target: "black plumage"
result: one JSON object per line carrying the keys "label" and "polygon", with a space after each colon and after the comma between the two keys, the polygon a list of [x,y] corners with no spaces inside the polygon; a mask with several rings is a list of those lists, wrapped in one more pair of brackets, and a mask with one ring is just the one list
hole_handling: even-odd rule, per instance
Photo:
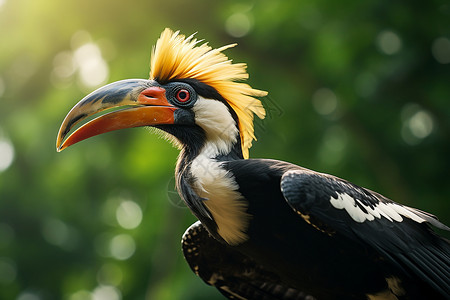
{"label": "black plumage", "polygon": [[[315,172],[288,163],[272,160],[251,159],[247,160],[223,161],[223,167],[232,173],[239,186],[239,190],[249,204],[248,210],[252,216],[248,232],[250,239],[241,245],[231,246],[222,243],[223,251],[237,253],[237,258],[232,259],[233,265],[237,259],[241,259],[240,264],[247,265],[249,257],[255,260],[283,283],[285,288],[291,288],[311,294],[320,299],[366,299],[368,294],[374,295],[393,288],[393,281],[398,282],[401,288],[391,292],[407,299],[444,299],[450,294],[450,248],[448,242],[434,234],[427,223],[418,223],[406,217],[400,222],[392,221],[382,217],[373,221],[355,222],[346,211],[334,208],[329,200],[338,193],[347,193],[360,201],[359,206],[363,213],[365,207],[376,208],[379,203],[394,203],[383,196],[333,176]],[[223,264],[210,265],[205,258],[203,267],[199,261],[194,262],[184,250],[186,258],[190,264],[197,264],[200,269],[207,267],[210,270],[217,267],[216,272],[224,272],[226,258],[222,258]],[[204,256],[215,255],[214,247],[203,246],[196,250]],[[433,217],[427,215],[429,221],[443,228],[446,228]],[[206,243],[203,239],[196,247]],[[196,273],[205,280],[207,276]],[[215,245],[216,240],[209,242]],[[215,232],[214,227],[209,230]]]}
{"label": "black plumage", "polygon": [[213,285],[225,296],[230,299],[251,299],[272,300],[276,299],[295,300],[314,300],[315,298],[293,288],[287,287],[276,274],[266,269],[251,258],[229,247],[213,238],[200,222],[197,222],[188,228],[182,239],[182,247],[183,253],[191,268],[194,273],[205,281],[209,285]]}

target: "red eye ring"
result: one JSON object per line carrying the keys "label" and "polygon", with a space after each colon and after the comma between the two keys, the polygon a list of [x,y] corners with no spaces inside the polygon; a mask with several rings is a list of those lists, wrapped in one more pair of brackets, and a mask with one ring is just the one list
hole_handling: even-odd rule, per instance
{"label": "red eye ring", "polygon": [[190,97],[190,92],[188,90],[184,89],[180,89],[176,94],[176,99],[180,102],[184,103],[188,101],[189,101]]}

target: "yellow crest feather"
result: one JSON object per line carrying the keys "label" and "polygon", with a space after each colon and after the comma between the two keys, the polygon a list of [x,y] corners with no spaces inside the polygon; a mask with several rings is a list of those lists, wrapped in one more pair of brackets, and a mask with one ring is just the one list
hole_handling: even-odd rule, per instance
{"label": "yellow crest feather", "polygon": [[186,38],[185,36],[166,28],[161,35],[152,51],[150,69],[150,79],[152,79],[164,82],[172,80],[190,78],[195,79],[212,87],[228,102],[237,115],[242,146],[242,150],[244,158],[249,158],[249,149],[252,145],[252,141],[256,139],[254,134],[253,115],[255,114],[262,119],[265,117],[265,111],[260,101],[252,96],[261,97],[267,95],[267,92],[254,89],[249,85],[238,81],[249,79],[246,70],[246,64],[242,63],[238,63],[234,64],[222,51],[235,46],[237,44],[231,44],[215,49],[209,46],[205,43],[199,45],[200,41],[196,40],[192,35]]}

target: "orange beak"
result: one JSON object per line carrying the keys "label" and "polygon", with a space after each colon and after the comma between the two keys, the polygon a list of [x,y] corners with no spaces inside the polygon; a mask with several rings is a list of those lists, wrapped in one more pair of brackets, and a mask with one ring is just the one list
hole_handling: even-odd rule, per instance
{"label": "orange beak", "polygon": [[[108,132],[125,128],[169,124],[174,124],[174,113],[177,108],[169,103],[165,94],[165,89],[160,86],[157,82],[150,80],[134,79],[115,82],[100,88],[85,97],[72,108],[65,118],[59,130],[56,145],[57,151],[59,152],[76,143],[93,136]],[[90,116],[108,109],[118,108],[116,107],[122,107],[122,109],[105,114],[90,121],[80,127],[65,139],[67,135],[76,124]]]}

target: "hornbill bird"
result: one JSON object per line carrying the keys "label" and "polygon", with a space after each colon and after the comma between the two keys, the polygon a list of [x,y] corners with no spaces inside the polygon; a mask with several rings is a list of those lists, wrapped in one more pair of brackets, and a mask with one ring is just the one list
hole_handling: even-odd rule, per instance
{"label": "hornbill bird", "polygon": [[[450,243],[435,233],[429,224],[445,230],[450,230],[433,215],[395,202],[377,193],[334,176],[316,172],[287,162],[268,159],[249,159],[249,150],[255,137],[253,123],[254,115],[264,119],[265,111],[258,97],[266,96],[266,92],[254,89],[244,82],[248,77],[245,64],[233,62],[222,52],[234,44],[215,49],[191,36],[187,37],[165,28],[152,51],[150,80],[136,79],[118,81],[100,88],[88,95],[75,105],[65,118],[58,133],[57,146],[58,151],[94,135],[129,127],[152,126],[167,134],[181,150],[176,167],[176,183],[179,194],[199,221],[188,229],[182,239],[182,249],[191,269],[208,284],[215,286],[222,294],[231,299],[450,299]],[[109,109],[113,109],[84,124],[69,135],[74,125],[92,115]]]}

